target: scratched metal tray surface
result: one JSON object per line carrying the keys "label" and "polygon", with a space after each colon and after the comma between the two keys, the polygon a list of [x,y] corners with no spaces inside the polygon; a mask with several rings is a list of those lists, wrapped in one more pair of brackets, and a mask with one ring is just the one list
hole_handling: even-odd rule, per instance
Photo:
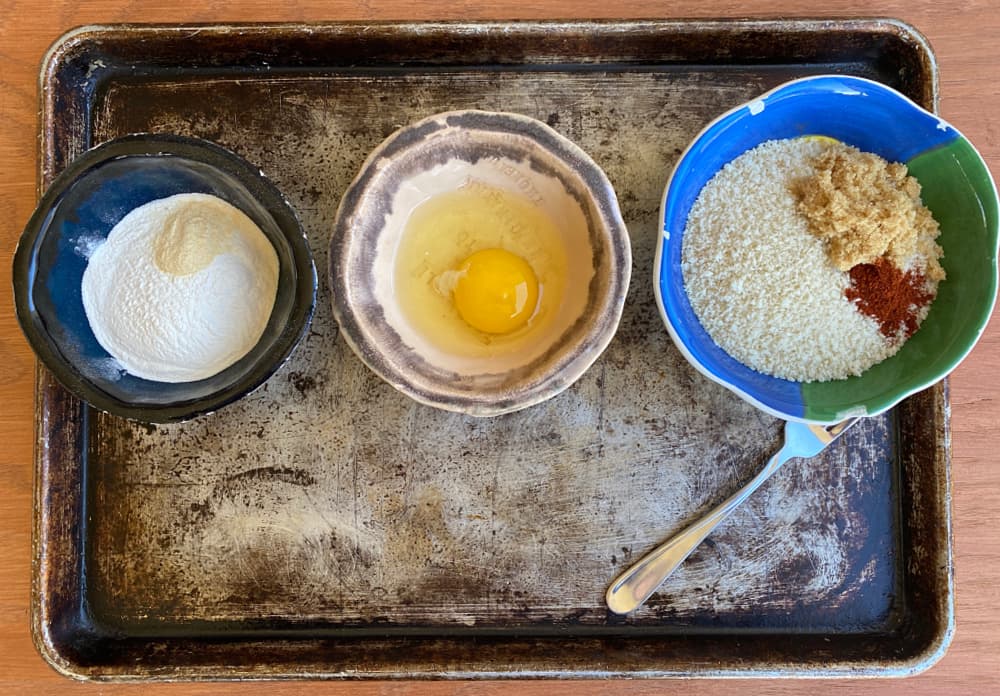
{"label": "scratched metal tray surface", "polygon": [[339,338],[324,281],[311,331],[288,363],[255,394],[217,413],[181,425],[145,426],[93,411],[69,395],[41,368],[38,373],[33,625],[37,648],[59,672],[86,679],[579,677],[905,675],[928,667],[945,651],[953,627],[947,396],[943,383],[908,399],[888,414],[860,423],[818,459],[790,464],[710,537],[639,612],[624,618],[608,613],[602,598],[609,581],[634,560],[748,479],[779,441],[780,423],[699,376],[673,347],[655,309],[650,280],[661,191],[684,145],[715,115],[792,77],[836,71],[888,82],[928,108],[937,106],[936,66],[928,45],[913,28],[892,20],[814,21],[795,20],[441,24],[87,27],[68,34],[53,47],[42,68],[41,179],[43,186],[87,147],[130,132],[174,132],[215,140],[257,164],[285,193],[303,221],[319,268],[326,269],[329,234],[340,197],[368,153],[395,128],[440,110],[466,108],[503,109],[538,117],[582,146],[604,168],[617,191],[633,245],[633,280],[620,329],[606,353],[575,386],[544,404],[501,418],[475,419],[419,406],[373,376]]}

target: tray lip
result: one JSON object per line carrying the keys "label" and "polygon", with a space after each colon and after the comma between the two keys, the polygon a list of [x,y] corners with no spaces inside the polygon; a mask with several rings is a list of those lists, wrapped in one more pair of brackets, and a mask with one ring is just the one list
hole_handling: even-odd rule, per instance
{"label": "tray lip", "polygon": [[[936,440],[935,469],[944,478],[936,483],[945,489],[937,512],[943,513],[944,541],[939,556],[945,557],[937,569],[945,592],[934,599],[942,618],[934,635],[919,654],[879,666],[842,660],[828,661],[818,668],[806,658],[801,665],[775,664],[768,668],[715,668],[699,665],[686,669],[647,669],[635,670],[573,669],[481,670],[466,668],[392,672],[315,669],[299,664],[298,669],[272,673],[259,667],[243,668],[221,675],[219,664],[193,666],[187,674],[163,673],[140,666],[124,673],[77,663],[60,652],[53,630],[51,606],[45,601],[49,590],[43,578],[51,559],[45,554],[51,536],[42,510],[46,502],[46,478],[57,459],[48,448],[53,405],[76,413],[76,434],[87,429],[87,410],[65,394],[44,367],[36,362],[35,403],[35,463],[31,627],[33,640],[40,654],[57,672],[73,679],[112,682],[241,679],[406,679],[645,678],[682,677],[738,678],[886,676],[901,677],[927,670],[943,656],[954,634],[954,599],[952,549],[950,450],[950,411],[946,380],[927,390],[934,402]],[[938,110],[939,91],[937,62],[928,40],[910,24],[894,18],[802,18],[692,19],[469,21],[460,20],[432,21],[323,22],[144,24],[129,23],[85,25],[68,31],[51,45],[42,62],[39,77],[39,151],[37,189],[40,194],[56,155],[52,137],[46,135],[55,106],[48,82],[62,61],[91,41],[152,32],[214,31],[223,34],[234,32],[264,34],[272,30],[286,31],[292,35],[322,31],[346,32],[370,27],[417,31],[436,29],[477,31],[516,28],[547,32],[555,26],[585,30],[653,30],[758,29],[764,31],[794,27],[807,30],[882,31],[914,44],[929,71],[921,85],[933,112]]]}

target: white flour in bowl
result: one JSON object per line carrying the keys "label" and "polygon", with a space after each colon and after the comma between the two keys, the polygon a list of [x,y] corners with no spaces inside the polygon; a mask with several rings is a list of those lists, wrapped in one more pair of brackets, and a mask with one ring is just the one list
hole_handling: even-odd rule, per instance
{"label": "white flour in bowl", "polygon": [[207,194],[180,194],[150,202],[131,211],[112,229],[106,241],[92,255],[82,279],[82,298],[88,322],[99,343],[132,375],[160,382],[190,382],[214,376],[246,355],[260,339],[270,316],[276,296],[279,267],[276,251],[261,230],[244,213],[223,200]]}

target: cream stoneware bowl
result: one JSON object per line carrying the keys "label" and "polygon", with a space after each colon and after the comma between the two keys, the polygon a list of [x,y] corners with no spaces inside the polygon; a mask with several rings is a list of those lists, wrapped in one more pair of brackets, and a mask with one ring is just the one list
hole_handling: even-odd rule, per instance
{"label": "cream stoneware bowl", "polygon": [[[583,375],[608,345],[618,327],[632,271],[630,242],[613,189],[605,174],[584,151],[540,121],[517,114],[476,111],[456,111],[434,115],[394,132],[371,154],[341,200],[331,241],[329,274],[334,312],[344,337],[364,363],[395,388],[423,404],[477,416],[493,416],[519,410],[555,396]],[[490,356],[462,354],[444,349],[402,309],[394,277],[399,247],[414,209],[437,196],[471,185],[481,185],[532,201],[554,224],[567,268],[564,291],[544,324],[510,352]]]}

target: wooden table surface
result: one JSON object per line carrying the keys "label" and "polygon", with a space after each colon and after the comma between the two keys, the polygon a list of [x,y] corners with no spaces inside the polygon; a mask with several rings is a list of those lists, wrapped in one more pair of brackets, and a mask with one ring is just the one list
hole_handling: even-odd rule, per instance
{"label": "wooden table surface", "polygon": [[11,296],[10,263],[15,243],[35,204],[39,62],[48,46],[68,28],[83,24],[122,22],[300,21],[304,20],[761,17],[895,17],[909,22],[929,38],[940,65],[941,114],[971,139],[995,173],[1000,173],[1000,8],[998,0],[929,1],[827,0],[815,8],[807,1],[767,2],[763,0],[674,0],[667,2],[569,0],[479,4],[470,0],[371,0],[349,1],[278,0],[232,3],[218,1],[54,0],[42,4],[27,0],[1,0],[0,5],[0,160],[5,163],[0,185],[0,509],[0,694],[212,694],[527,694],[741,694],[745,693],[886,694],[906,691],[911,695],[1000,693],[1000,580],[1000,536],[993,527],[1000,502],[1000,470],[995,465],[997,446],[989,444],[992,426],[1000,419],[1000,402],[994,398],[1000,385],[1000,322],[993,321],[976,349],[951,377],[955,559],[957,633],[948,654],[927,673],[904,680],[741,681],[583,682],[404,682],[107,685],[74,683],[56,674],[36,653],[29,632],[29,594],[31,567],[33,392],[34,358],[15,321]]}

